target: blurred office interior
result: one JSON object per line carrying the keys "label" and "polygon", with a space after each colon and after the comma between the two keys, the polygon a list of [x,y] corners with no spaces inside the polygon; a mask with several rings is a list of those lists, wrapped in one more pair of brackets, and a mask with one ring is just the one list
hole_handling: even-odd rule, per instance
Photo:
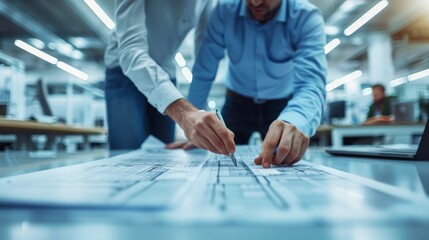
{"label": "blurred office interior", "polygon": [[[104,68],[103,56],[109,34],[115,28],[114,17],[114,0],[81,1],[77,0],[38,1],[18,0],[0,0],[0,120],[0,150],[38,150],[49,149],[71,151],[94,148],[107,148],[107,131],[104,89]],[[322,11],[326,26],[327,43],[325,50],[329,65],[327,80],[327,101],[324,118],[320,130],[312,140],[312,145],[335,145],[328,131],[339,126],[353,127],[362,125],[366,120],[369,107],[372,102],[372,84],[384,84],[388,96],[395,96],[393,112],[401,111],[408,115],[401,121],[394,121],[391,125],[421,126],[428,119],[429,103],[429,5],[426,0],[310,0]],[[177,53],[175,59],[178,89],[186,96],[192,79],[191,71],[194,61],[194,31],[191,31]],[[225,87],[222,82],[227,60],[222,60],[207,103],[208,109],[222,108],[225,97]],[[417,143],[420,134],[407,132],[398,136],[388,136],[368,134],[371,143]],[[353,139],[339,144],[359,144],[362,140],[344,135]],[[40,123],[40,127],[29,125],[26,131],[26,123]],[[179,129],[176,134],[178,139],[185,138]],[[49,129],[49,125],[60,128],[56,130]],[[396,120],[402,119],[397,112]]]}

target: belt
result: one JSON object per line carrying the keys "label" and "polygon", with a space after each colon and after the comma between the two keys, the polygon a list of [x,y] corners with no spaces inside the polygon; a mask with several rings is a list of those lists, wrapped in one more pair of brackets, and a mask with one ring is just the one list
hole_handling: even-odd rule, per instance
{"label": "belt", "polygon": [[261,99],[244,96],[231,90],[227,89],[226,94],[226,96],[236,99],[241,101],[246,102],[257,104],[263,104],[273,102],[279,102],[286,101],[290,100],[290,97],[283,98],[279,99]]}

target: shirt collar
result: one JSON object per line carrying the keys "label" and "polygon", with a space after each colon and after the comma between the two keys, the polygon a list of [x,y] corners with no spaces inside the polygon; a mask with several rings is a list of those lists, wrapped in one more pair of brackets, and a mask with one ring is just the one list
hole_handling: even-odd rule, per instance
{"label": "shirt collar", "polygon": [[[279,22],[286,22],[286,16],[287,4],[288,0],[282,0],[280,4],[280,7],[274,19]],[[247,9],[246,0],[241,0],[241,3],[239,15],[241,17],[249,16],[247,15],[249,14]]]}

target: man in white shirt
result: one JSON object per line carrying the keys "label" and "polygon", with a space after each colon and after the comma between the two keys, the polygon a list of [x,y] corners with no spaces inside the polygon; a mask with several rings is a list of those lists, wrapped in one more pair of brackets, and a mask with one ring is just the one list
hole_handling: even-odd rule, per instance
{"label": "man in white shirt", "polygon": [[219,154],[226,154],[235,152],[234,135],[231,131],[224,127],[215,114],[199,111],[183,97],[174,85],[175,69],[173,58],[178,48],[189,31],[198,23],[196,34],[197,38],[202,37],[207,17],[211,7],[211,0],[118,0],[115,13],[117,27],[110,40],[105,54],[106,72],[106,81],[105,85],[109,134],[109,145],[111,149],[133,149],[138,148],[148,135],[153,135],[168,143],[174,141],[174,123],[164,113],[178,123],[183,129],[188,139],[197,146]]}

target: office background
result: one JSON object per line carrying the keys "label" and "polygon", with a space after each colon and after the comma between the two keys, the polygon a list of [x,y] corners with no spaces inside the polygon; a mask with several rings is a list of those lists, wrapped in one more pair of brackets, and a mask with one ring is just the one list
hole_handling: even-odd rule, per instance
{"label": "office background", "polygon": [[[72,151],[88,148],[106,148],[106,117],[104,97],[104,71],[103,54],[109,34],[114,27],[114,0],[50,1],[0,0],[0,114],[3,120],[30,120],[45,124],[62,124],[82,130],[95,130],[88,133],[77,132],[73,135],[66,133],[34,131],[30,128],[10,129],[10,125],[4,125],[0,134],[0,149],[39,149],[50,148]],[[396,101],[412,103],[411,123],[428,120],[429,92],[429,6],[425,0],[310,0],[322,10],[326,25],[327,44],[325,50],[329,65],[327,81],[327,102],[323,126],[358,125],[365,121],[368,108],[372,101],[371,86],[376,83],[385,84],[388,95],[396,96]],[[193,31],[191,31],[175,56],[178,87],[186,97],[192,77],[191,70],[195,59],[194,52]],[[223,59],[207,103],[209,109],[222,108],[225,96],[225,88],[222,82],[226,64]],[[329,145],[333,141],[322,142],[317,136],[312,142],[317,145]],[[183,133],[178,129],[176,138],[184,138]]]}

